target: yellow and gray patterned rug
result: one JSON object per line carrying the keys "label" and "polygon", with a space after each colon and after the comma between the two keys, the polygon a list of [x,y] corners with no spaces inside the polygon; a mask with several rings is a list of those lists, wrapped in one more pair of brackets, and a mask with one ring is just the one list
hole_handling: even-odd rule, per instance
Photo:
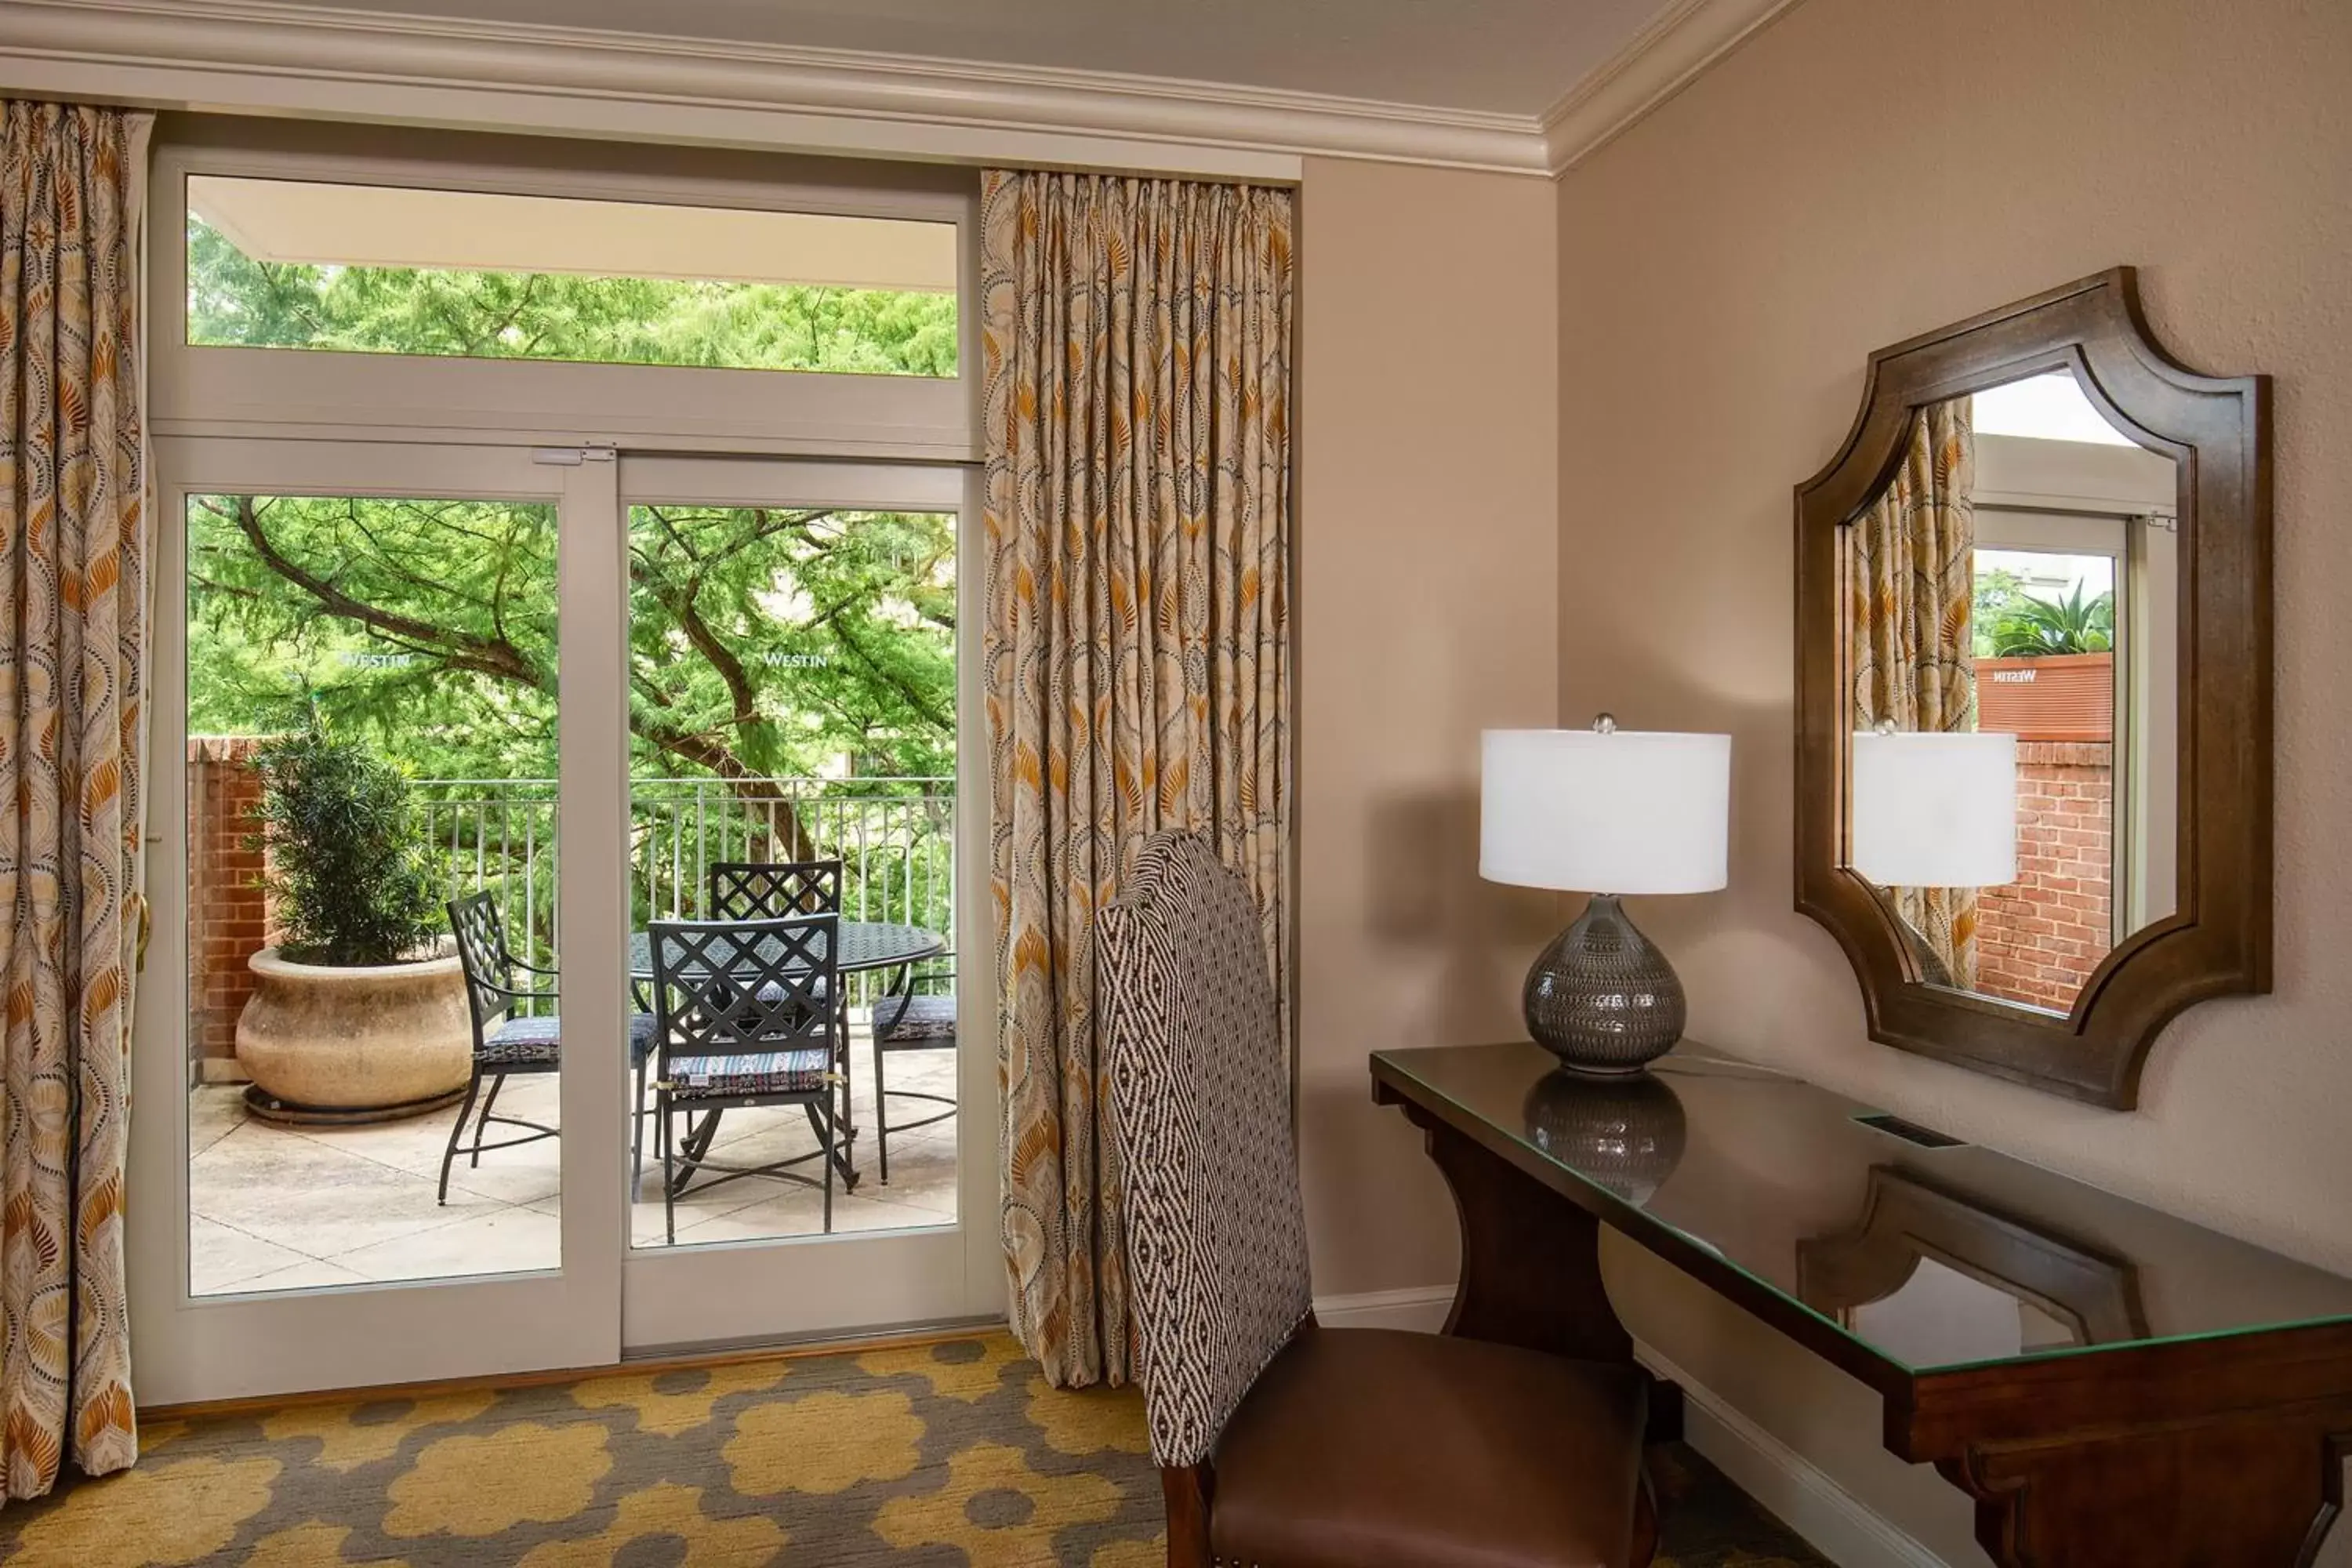
{"label": "yellow and gray patterned rug", "polygon": [[[782,1357],[682,1370],[608,1373],[562,1384],[457,1391],[144,1424],[142,1463],[125,1475],[65,1486],[52,1498],[0,1511],[0,1563],[13,1568],[127,1568],[196,1564],[289,1568],[404,1564],[408,1568],[750,1568],[754,1565],[1160,1568],[1161,1502],[1135,1392],[1050,1391],[1009,1337],[998,1332],[910,1346]],[[1660,1451],[1667,1563],[1679,1568],[1818,1568],[1820,1561],[1686,1448]]]}

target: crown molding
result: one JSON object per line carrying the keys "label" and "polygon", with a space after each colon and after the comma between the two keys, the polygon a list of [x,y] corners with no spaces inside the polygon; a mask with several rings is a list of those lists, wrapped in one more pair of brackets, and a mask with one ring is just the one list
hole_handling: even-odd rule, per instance
{"label": "crown molding", "polygon": [[1463,110],[1146,76],[410,16],[268,0],[6,0],[0,4],[0,91],[187,109],[965,162],[1015,162],[1275,180],[1297,179],[1302,157],[1326,156],[1535,175],[1561,174],[1666,100],[1795,0],[1678,0],[1541,116]]}
{"label": "crown molding", "polygon": [[790,47],[743,45],[546,26],[504,26],[254,0],[9,0],[0,6],[0,89],[185,108],[449,124],[500,125],[595,136],[656,136],[975,162],[998,158],[1295,178],[1298,156],[1324,155],[1533,174],[1548,173],[1536,119],[1139,76]]}
{"label": "crown molding", "polygon": [[1555,175],[1563,174],[1637,122],[1793,4],[1797,0],[1677,0],[1633,37],[1620,52],[1577,84],[1540,118],[1547,165]]}

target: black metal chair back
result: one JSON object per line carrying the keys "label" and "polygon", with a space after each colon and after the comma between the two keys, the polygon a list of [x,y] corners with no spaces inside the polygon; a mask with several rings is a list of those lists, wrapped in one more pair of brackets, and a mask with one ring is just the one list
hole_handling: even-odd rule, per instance
{"label": "black metal chair back", "polygon": [[446,903],[446,910],[458,949],[478,1047],[486,1032],[509,1014],[520,993],[515,982],[515,963],[508,949],[495,892],[488,889]]}
{"label": "black metal chair back", "polygon": [[844,862],[835,858],[797,862],[714,862],[708,868],[708,917],[714,921],[774,920],[786,916],[840,912]]}
{"label": "black metal chair back", "polygon": [[661,1080],[678,1079],[672,1064],[689,1060],[691,1078],[709,1080],[770,1071],[757,1060],[785,1052],[822,1050],[824,1068],[830,1070],[837,1043],[837,912],[766,920],[653,922],[648,927],[655,981],[655,1012]]}

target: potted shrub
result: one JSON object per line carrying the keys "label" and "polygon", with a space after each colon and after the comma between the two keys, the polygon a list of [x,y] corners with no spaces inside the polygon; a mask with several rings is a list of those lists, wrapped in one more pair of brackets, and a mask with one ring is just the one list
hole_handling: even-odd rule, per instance
{"label": "potted shrub", "polygon": [[2112,741],[2115,698],[2113,593],[2086,598],[2080,584],[2067,599],[2053,601],[2017,594],[1998,605],[1979,629],[1976,665],[1979,729],[2012,732],[2028,741],[2084,742]]}
{"label": "potted shrub", "polygon": [[280,941],[248,960],[257,985],[236,1025],[236,1056],[255,1085],[247,1102],[261,1114],[297,1119],[346,1121],[385,1119],[430,1110],[464,1088],[471,1069],[471,1037],[459,961],[436,940],[444,921],[421,858],[404,774],[359,744],[329,733],[315,717],[304,729],[264,744],[254,756],[264,787],[256,841],[269,856],[268,886]]}

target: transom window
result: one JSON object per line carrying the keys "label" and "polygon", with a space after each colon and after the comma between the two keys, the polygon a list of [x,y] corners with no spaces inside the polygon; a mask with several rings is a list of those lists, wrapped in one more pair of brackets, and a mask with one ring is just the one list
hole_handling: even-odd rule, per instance
{"label": "transom window", "polygon": [[959,370],[958,236],[954,222],[194,174],[186,179],[186,341],[191,346],[321,350],[439,357],[952,378]]}

